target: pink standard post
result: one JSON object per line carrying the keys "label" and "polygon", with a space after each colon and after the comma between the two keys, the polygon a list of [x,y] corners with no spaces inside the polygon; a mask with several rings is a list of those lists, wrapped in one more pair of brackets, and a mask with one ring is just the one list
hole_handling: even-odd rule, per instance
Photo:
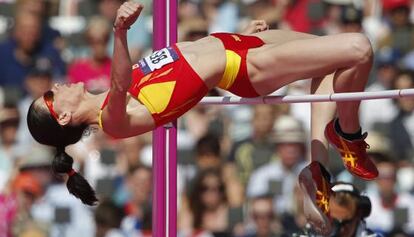
{"label": "pink standard post", "polygon": [[[153,203],[152,232],[154,237],[175,237],[177,234],[177,153],[177,136],[176,121],[163,127],[158,127],[153,133]],[[153,0],[153,50],[155,51],[173,44],[177,42],[177,0]]]}

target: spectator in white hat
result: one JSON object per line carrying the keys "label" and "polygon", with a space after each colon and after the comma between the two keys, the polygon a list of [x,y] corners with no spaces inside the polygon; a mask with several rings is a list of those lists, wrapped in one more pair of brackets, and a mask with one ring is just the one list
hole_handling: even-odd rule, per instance
{"label": "spectator in white hat", "polygon": [[306,166],[306,135],[300,121],[290,116],[284,115],[277,119],[274,125],[274,133],[273,140],[276,144],[272,161],[256,170],[251,176],[247,189],[247,193],[248,197],[252,197],[270,194],[274,195],[276,203],[276,210],[280,213],[291,212],[294,207],[293,189],[297,181],[297,176],[302,168]]}

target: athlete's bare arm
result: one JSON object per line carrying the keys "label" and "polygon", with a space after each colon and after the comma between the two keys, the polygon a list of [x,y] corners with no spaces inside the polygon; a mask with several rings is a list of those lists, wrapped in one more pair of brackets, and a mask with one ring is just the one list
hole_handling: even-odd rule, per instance
{"label": "athlete's bare arm", "polygon": [[127,112],[127,94],[131,81],[131,75],[132,73],[130,57],[128,52],[127,35],[127,30],[137,19],[140,14],[143,7],[141,4],[130,2],[125,2],[118,10],[116,19],[114,25],[114,47],[113,60],[111,74],[111,86],[109,92],[109,101],[103,115],[104,127],[105,131],[116,137],[123,137],[127,135],[131,132],[130,117]]}

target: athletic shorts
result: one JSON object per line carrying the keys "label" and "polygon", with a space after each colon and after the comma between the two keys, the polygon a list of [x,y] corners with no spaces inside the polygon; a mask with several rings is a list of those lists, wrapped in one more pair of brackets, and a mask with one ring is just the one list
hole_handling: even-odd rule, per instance
{"label": "athletic shorts", "polygon": [[252,48],[256,48],[265,44],[260,38],[253,36],[249,36],[236,34],[224,33],[215,33],[211,35],[221,40],[223,44],[226,51],[226,66],[225,71],[221,80],[218,87],[233,93],[241,97],[258,97],[259,95],[255,90],[252,85],[248,76],[246,61],[247,51]]}

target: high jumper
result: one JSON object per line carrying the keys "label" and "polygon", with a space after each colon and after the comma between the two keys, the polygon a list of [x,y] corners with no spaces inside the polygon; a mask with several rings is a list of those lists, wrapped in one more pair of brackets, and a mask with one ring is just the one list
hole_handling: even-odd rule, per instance
{"label": "high jumper", "polygon": [[[332,92],[358,92],[364,90],[372,66],[373,50],[367,37],[359,33],[348,33],[324,36],[320,36],[284,30],[270,30],[264,21],[254,21],[243,34],[227,33],[215,33],[194,42],[181,42],[157,51],[132,65],[129,57],[126,32],[139,16],[143,8],[141,4],[127,1],[119,8],[114,25],[115,38],[111,77],[111,86],[109,91],[95,95],[86,91],[83,84],[57,84],[42,97],[34,100],[29,109],[27,120],[31,134],[40,143],[56,147],[57,153],[53,162],[53,171],[69,174],[67,186],[70,192],[87,204],[92,205],[97,201],[94,191],[83,177],[72,169],[73,160],[65,151],[65,147],[79,141],[84,131],[91,125],[99,125],[104,132],[115,138],[123,138],[135,136],[152,130],[176,119],[192,108],[214,87],[218,87],[242,97],[252,97],[265,96],[290,83],[303,79],[312,78],[311,93]],[[345,166],[351,174],[369,180],[376,178],[378,171],[366,153],[366,133],[362,134],[358,114],[360,101],[337,101],[335,106],[328,105],[312,105],[312,162],[300,173],[299,182],[304,192],[306,201],[305,212],[310,222],[322,233],[329,232],[328,202],[330,195],[330,181],[329,174],[325,169],[327,158],[317,151],[326,148],[326,139],[340,151]],[[333,119],[336,109],[338,115]]]}

